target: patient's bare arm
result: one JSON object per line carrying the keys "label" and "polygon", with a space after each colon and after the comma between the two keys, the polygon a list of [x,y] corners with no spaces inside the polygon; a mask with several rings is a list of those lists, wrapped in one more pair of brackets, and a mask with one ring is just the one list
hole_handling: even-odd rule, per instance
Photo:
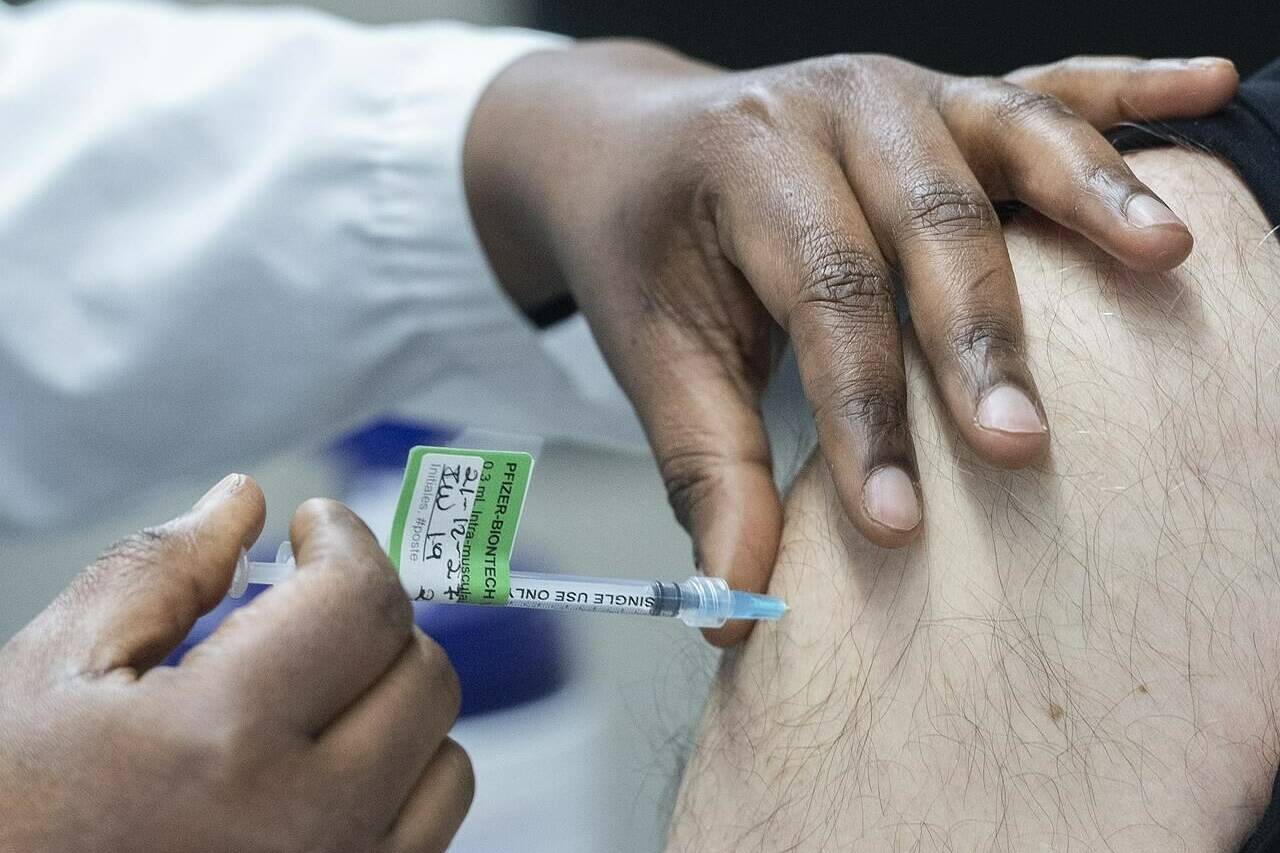
{"label": "patient's bare arm", "polygon": [[907,551],[879,551],[848,528],[824,466],[811,460],[787,498],[784,543],[771,588],[793,607],[779,625],[756,629],[747,645],[725,659],[682,782],[669,842],[674,850],[1005,851],[1234,851],[1264,808],[1280,754],[1280,251],[1260,211],[1229,168],[1203,155],[1169,149],[1134,155],[1129,162],[1192,226],[1198,249],[1180,270],[1164,276],[1134,276],[1042,221],[1012,226],[1010,247],[1025,306],[1030,355],[1054,428],[1051,456],[1036,469],[997,472],[968,457],[926,387],[912,402],[924,493],[931,498],[924,537]]}

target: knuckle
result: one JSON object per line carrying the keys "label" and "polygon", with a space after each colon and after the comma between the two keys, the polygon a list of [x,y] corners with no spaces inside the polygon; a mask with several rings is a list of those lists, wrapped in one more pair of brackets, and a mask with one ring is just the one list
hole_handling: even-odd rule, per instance
{"label": "knuckle", "polygon": [[1104,198],[1110,198],[1121,192],[1126,193],[1135,191],[1137,182],[1123,165],[1123,160],[1118,163],[1102,162],[1091,159],[1084,159],[1076,170],[1075,179],[1076,185],[1085,192]]}
{"label": "knuckle", "polygon": [[839,52],[817,57],[808,62],[812,65],[833,72],[845,72],[854,71],[872,64],[878,60],[889,58],[867,54],[859,54],[843,52]]}
{"label": "knuckle", "polygon": [[1074,55],[1060,59],[1045,66],[1045,78],[1052,83],[1057,91],[1070,90],[1081,83],[1087,84],[1093,80],[1098,58],[1082,55]]}
{"label": "knuckle", "polygon": [[704,113],[704,119],[714,124],[738,127],[750,127],[772,130],[780,125],[783,109],[779,95],[771,85],[758,79],[753,79],[732,88],[710,104]]}
{"label": "knuckle", "polygon": [[353,617],[357,616],[375,627],[384,636],[407,636],[413,624],[413,609],[407,594],[394,573],[376,557],[363,557],[352,555],[331,555],[310,563],[307,571],[333,579],[322,582],[317,588],[338,592],[341,596],[346,613]]}
{"label": "knuckle", "polygon": [[998,78],[982,78],[983,84],[987,86],[994,84],[997,88],[1003,83],[1034,91],[1057,88],[1063,83],[1068,81],[1077,71],[1075,66],[1078,57],[1071,57],[1050,62],[1020,67]]}
{"label": "knuckle", "polygon": [[153,558],[156,554],[173,535],[172,529],[161,526],[145,528],[130,534],[109,545],[98,558],[98,563],[111,564],[133,564],[147,561]]}
{"label": "knuckle", "polygon": [[801,273],[801,289],[796,303],[797,307],[835,309],[845,314],[881,321],[883,317],[892,314],[892,289],[890,276],[886,267],[867,252],[849,246],[841,239],[823,235],[809,241],[805,248]]}
{"label": "knuckle", "polygon": [[378,624],[395,633],[408,632],[413,624],[413,609],[407,595],[395,576],[377,561],[360,561],[361,572],[365,579],[363,586]]}
{"label": "knuckle", "polygon": [[992,81],[993,92],[991,107],[992,119],[997,128],[1008,128],[1021,126],[1048,116],[1070,115],[1070,111],[1057,97],[1002,81]]}
{"label": "knuckle", "polygon": [[174,527],[166,525],[141,529],[120,539],[106,548],[98,557],[63,594],[64,599],[77,602],[88,596],[90,590],[102,590],[108,588],[127,588],[142,579],[145,574],[163,559],[163,553],[180,534]]}
{"label": "knuckle", "polygon": [[793,93],[816,114],[825,117],[825,123],[816,126],[838,138],[841,134],[838,128],[842,121],[861,115],[873,115],[883,109],[904,109],[908,104],[935,103],[942,77],[910,62],[892,56],[877,54],[835,54],[806,60],[784,67],[787,71],[787,89]]}
{"label": "knuckle", "polygon": [[951,323],[947,333],[947,341],[952,351],[964,361],[982,357],[988,352],[1016,350],[1018,343],[1018,336],[1012,327],[1004,320],[993,315],[962,315]]}
{"label": "knuckle", "polygon": [[964,237],[998,228],[998,218],[987,196],[978,188],[945,176],[931,176],[916,181],[906,188],[904,218],[899,230],[904,238]]}
{"label": "knuckle", "polygon": [[659,462],[660,473],[665,485],[669,503],[683,526],[687,529],[691,527],[693,517],[714,492],[714,478],[719,456],[711,451],[695,448],[688,448],[664,455]]}
{"label": "knuckle", "polygon": [[917,69],[911,62],[889,55],[869,53],[837,53],[814,59],[805,64],[816,69],[820,78],[824,78],[841,89],[847,89],[851,86],[860,89],[873,80],[895,80]]}
{"label": "knuckle", "polygon": [[318,567],[321,571],[330,572],[339,577],[350,601],[357,602],[366,610],[365,615],[383,630],[398,634],[407,634],[413,625],[413,609],[408,597],[397,576],[384,561],[375,555],[332,555],[324,558]]}
{"label": "knuckle", "polygon": [[794,113],[793,97],[777,74],[766,74],[749,77],[726,87],[690,115],[688,130],[689,145],[683,156],[697,165],[697,172],[688,174],[688,179],[713,185],[732,184],[746,163],[771,160],[773,152],[789,138]]}
{"label": "knuckle", "polygon": [[877,434],[891,433],[906,427],[906,401],[899,382],[885,375],[879,382],[869,383],[864,379],[847,383],[838,389],[832,398],[833,414],[839,418],[858,425],[868,433]]}
{"label": "knuckle", "polygon": [[846,53],[837,53],[813,59],[801,65],[808,76],[820,84],[827,84],[839,90],[855,85],[867,75],[876,71],[880,61],[886,58]]}

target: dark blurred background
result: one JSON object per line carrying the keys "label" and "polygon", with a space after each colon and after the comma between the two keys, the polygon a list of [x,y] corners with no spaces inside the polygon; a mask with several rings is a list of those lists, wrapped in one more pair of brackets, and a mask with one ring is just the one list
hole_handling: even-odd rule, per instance
{"label": "dark blurred background", "polygon": [[626,35],[658,39],[685,52],[731,68],[746,68],[837,52],[884,52],[953,73],[998,73],[1079,53],[1096,53],[1180,57],[1218,55],[1234,59],[1243,73],[1252,72],[1280,54],[1280,2],[1113,2],[1045,3],[999,0],[979,4],[906,0],[890,3],[862,2],[758,2],[754,0],[687,2],[676,0],[607,0],[603,2],[541,0],[532,4],[532,25],[577,36]]}
{"label": "dark blurred background", "polygon": [[[581,37],[632,36],[658,40],[697,57],[734,69],[780,63],[811,56],[844,52],[885,52],[942,70],[967,74],[993,74],[1078,54],[1123,54],[1148,57],[1224,56],[1233,59],[1244,74],[1254,71],[1280,55],[1280,0],[1226,0],[1113,2],[1043,3],[1009,0],[969,3],[910,0],[892,3],[819,1],[787,3],[735,0],[445,0],[239,0],[243,4],[316,6],[371,23],[447,16],[482,23],[514,23]],[[184,0],[197,5],[217,3],[221,0]],[[2,0],[9,5],[22,5],[32,0]]]}

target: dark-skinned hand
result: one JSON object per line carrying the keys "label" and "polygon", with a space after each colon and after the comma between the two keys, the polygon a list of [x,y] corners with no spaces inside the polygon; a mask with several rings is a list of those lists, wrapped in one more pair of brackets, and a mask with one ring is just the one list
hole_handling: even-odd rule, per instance
{"label": "dark-skinned hand", "polygon": [[[526,308],[568,292],[581,307],[611,368],[641,417],[678,517],[691,533],[704,570],[752,592],[766,588],[776,554],[782,516],[758,401],[788,336],[844,508],[858,529],[880,546],[903,546],[919,531],[923,508],[907,411],[902,336],[893,294],[898,281],[906,292],[915,334],[959,435],[986,461],[1002,467],[1025,466],[1047,451],[1049,427],[1024,352],[1018,294],[993,201],[1016,200],[1079,233],[1135,270],[1167,270],[1187,258],[1193,238],[1175,214],[1137,179],[1099,131],[1123,121],[1206,114],[1219,108],[1234,94],[1238,76],[1228,60],[1073,59],[996,78],[953,77],[885,56],[836,56],[732,74],[648,44],[604,42],[527,56],[500,75],[481,100],[467,137],[465,171],[473,218],[495,270],[516,301]],[[741,640],[750,624],[732,623],[708,635],[718,644]]]}
{"label": "dark-skinned hand", "polygon": [[442,650],[413,626],[411,605],[385,555],[362,522],[338,503],[316,500],[297,509],[290,530],[298,567],[296,575],[238,610],[175,667],[157,666],[228,589],[240,550],[255,541],[263,525],[264,497],[254,482],[234,474],[215,487],[186,516],[126,539],[106,552],[0,653],[0,851],[18,853],[96,853],[100,851],[290,853],[419,853],[444,850],[470,804],[474,778],[465,752],[446,736],[460,705],[459,683]]}

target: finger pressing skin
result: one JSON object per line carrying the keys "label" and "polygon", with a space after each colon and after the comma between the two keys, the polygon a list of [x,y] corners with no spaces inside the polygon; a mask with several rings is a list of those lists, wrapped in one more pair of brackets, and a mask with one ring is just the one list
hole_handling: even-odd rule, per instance
{"label": "finger pressing skin", "polygon": [[[782,522],[781,506],[772,476],[769,445],[758,407],[758,388],[746,377],[740,354],[727,349],[716,352],[676,327],[665,325],[651,331],[651,370],[635,384],[633,395],[656,457],[674,511],[693,539],[699,568],[707,574],[725,579],[732,588],[760,592],[766,589],[776,557]],[[751,630],[751,622],[735,621],[703,633],[713,644],[728,645],[743,640]]]}
{"label": "finger pressing skin", "polygon": [[787,159],[788,172],[773,181],[739,188],[726,204],[720,230],[727,251],[792,338],[805,392],[812,406],[822,452],[832,470],[846,513],[870,540],[888,548],[903,545],[914,536],[922,516],[914,451],[909,431],[902,347],[889,270],[836,162],[816,153]]}
{"label": "finger pressing skin", "polygon": [[987,191],[1014,196],[1052,219],[1081,234],[1134,270],[1168,270],[1182,262],[1192,250],[1192,236],[1183,222],[1128,167],[1121,156],[1093,126],[1066,108],[1060,100],[1006,83],[974,80],[952,83],[944,97],[943,116],[969,161],[986,173]]}
{"label": "finger pressing skin", "polygon": [[57,670],[74,674],[103,674],[117,670],[141,672],[161,661],[184,638],[197,618],[215,605],[227,592],[241,549],[253,544],[261,530],[266,509],[261,491],[250,478],[234,473],[217,484],[186,514],[159,527],[144,530],[113,545],[68,587],[31,628],[42,636],[55,635],[45,645],[57,654],[47,662]]}
{"label": "finger pressing skin", "polygon": [[474,797],[475,779],[470,760],[465,751],[453,739],[446,739],[430,762],[403,806],[398,819],[387,838],[387,850],[391,853],[435,853],[446,849],[460,826]]}
{"label": "finger pressing skin", "polygon": [[457,676],[440,646],[415,628],[413,641],[406,647],[389,671],[322,733],[317,745],[336,776],[349,782],[352,794],[362,803],[362,809],[390,826],[404,800],[445,737],[460,710],[461,692]]}
{"label": "finger pressing skin", "polygon": [[846,167],[881,248],[892,254],[904,277],[914,326],[952,418],[968,444],[990,462],[1008,467],[1024,466],[1048,449],[1047,427],[1035,385],[1025,361],[1020,305],[1011,264],[994,208],[935,113],[903,117],[912,123],[894,134],[897,144],[883,146],[880,157],[862,157],[852,139],[866,139],[866,133],[855,134],[846,145]]}
{"label": "finger pressing skin", "polygon": [[233,685],[243,699],[293,731],[314,736],[381,677],[412,640],[412,608],[384,552],[362,521],[338,502],[316,499],[304,503],[294,514],[290,529],[297,568],[296,575],[234,612],[208,639],[189,654],[181,666],[195,678]]}
{"label": "finger pressing skin", "polygon": [[1142,121],[1206,115],[1223,107],[1235,93],[1240,78],[1231,60],[1215,57],[1202,57],[1191,59],[1143,59],[1121,56],[1070,57],[1052,64],[1023,68],[1006,75],[1005,80],[1021,87],[1058,98],[1083,119],[1098,128],[1106,128],[1127,121]]}

